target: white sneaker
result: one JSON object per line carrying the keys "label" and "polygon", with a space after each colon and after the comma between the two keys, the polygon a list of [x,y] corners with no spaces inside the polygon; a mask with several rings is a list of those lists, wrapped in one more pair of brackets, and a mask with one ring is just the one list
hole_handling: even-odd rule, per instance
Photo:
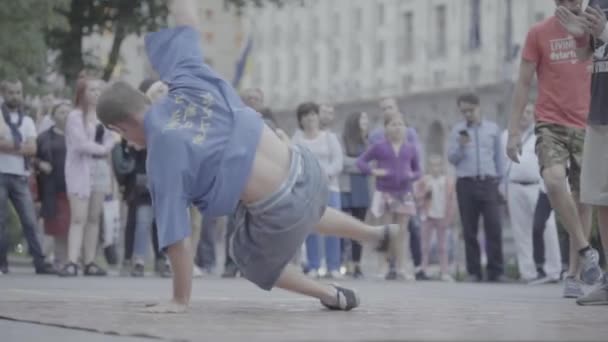
{"label": "white sneaker", "polygon": [[452,283],[455,282],[454,278],[449,274],[445,273],[447,274],[441,274],[440,279],[441,281],[446,282]]}
{"label": "white sneaker", "polygon": [[193,278],[201,278],[203,277],[203,273],[201,269],[197,266],[193,266]]}
{"label": "white sneaker", "polygon": [[339,271],[333,270],[335,271],[330,271],[327,273],[326,273],[324,277],[328,279],[342,279],[345,277]]}
{"label": "white sneaker", "polygon": [[545,276],[545,277],[538,278],[527,282],[528,285],[533,286],[548,284],[555,284],[559,282],[559,278],[549,276]]}
{"label": "white sneaker", "polygon": [[315,279],[319,279],[320,277],[318,270],[309,270],[307,274],[306,275],[310,278]]}

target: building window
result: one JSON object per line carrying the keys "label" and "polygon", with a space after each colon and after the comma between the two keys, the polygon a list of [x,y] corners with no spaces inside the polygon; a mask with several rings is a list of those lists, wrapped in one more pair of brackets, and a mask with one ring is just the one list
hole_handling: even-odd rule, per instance
{"label": "building window", "polygon": [[375,88],[376,87],[375,91],[375,95],[378,96],[379,96],[383,95],[385,88],[385,84],[383,79],[381,78],[380,78],[376,80]]}
{"label": "building window", "polygon": [[314,51],[311,60],[311,73],[313,77],[317,77],[319,74],[319,60],[320,58],[318,52]]}
{"label": "building window", "polygon": [[439,57],[445,57],[447,50],[447,41],[446,37],[447,33],[447,20],[446,5],[443,4],[436,6],[435,10],[436,28],[437,32],[436,41],[436,55]]}
{"label": "building window", "polygon": [[359,71],[361,67],[362,61],[362,51],[361,47],[359,43],[355,43],[352,48],[351,55],[351,70],[354,71]]}
{"label": "building window", "polygon": [[376,41],[375,59],[375,63],[376,67],[382,67],[384,66],[385,54],[385,45],[384,41],[380,40]]}
{"label": "building window", "polygon": [[275,58],[272,65],[273,65],[272,80],[273,85],[277,85],[280,81],[280,78],[281,64],[279,59]]}
{"label": "building window", "polygon": [[279,46],[281,43],[281,29],[277,26],[275,26],[273,32],[273,38],[274,44],[275,46]]}
{"label": "building window", "polygon": [[481,68],[479,65],[475,64],[476,65],[471,65],[469,68],[469,81],[470,85],[474,85],[478,84],[479,80],[480,80]]}
{"label": "building window", "polygon": [[353,18],[353,30],[356,31],[362,31],[363,19],[362,9],[360,8],[356,8],[355,11]]}
{"label": "building window", "polygon": [[400,46],[401,58],[402,62],[411,62],[414,58],[414,15],[411,11],[403,14],[402,19],[403,20],[402,24],[403,34],[400,40],[396,46]]}
{"label": "building window", "polygon": [[410,91],[413,84],[413,79],[412,75],[408,74],[407,74],[403,76],[402,77],[401,84],[403,91]]}
{"label": "building window", "polygon": [[481,34],[481,0],[470,0],[471,12],[470,14],[471,16],[469,32],[469,50],[477,50],[481,47],[482,43]]}
{"label": "building window", "polygon": [[376,5],[376,11],[377,25],[379,26],[383,26],[385,23],[385,7],[384,3],[381,2]]}
{"label": "building window", "polygon": [[312,28],[311,26],[312,37],[315,39],[319,38],[320,28],[320,22],[318,17],[314,17],[311,22]]}
{"label": "building window", "polygon": [[290,63],[291,71],[290,80],[288,81],[292,82],[297,81],[299,78],[299,57],[296,55],[294,55],[291,60]]}
{"label": "building window", "polygon": [[340,16],[339,12],[337,12],[333,14],[332,19],[332,30],[334,35],[339,35],[340,33],[341,24],[340,21]]}
{"label": "building window", "polygon": [[299,23],[296,22],[293,26],[291,37],[291,43],[298,43],[300,38],[300,27]]}
{"label": "building window", "polygon": [[330,62],[330,72],[334,74],[339,74],[341,65],[340,60],[341,56],[340,51],[338,47],[335,47],[331,49]]}
{"label": "building window", "polygon": [[433,83],[436,88],[440,88],[444,86],[445,80],[445,74],[446,74],[444,70],[435,70],[433,74]]}

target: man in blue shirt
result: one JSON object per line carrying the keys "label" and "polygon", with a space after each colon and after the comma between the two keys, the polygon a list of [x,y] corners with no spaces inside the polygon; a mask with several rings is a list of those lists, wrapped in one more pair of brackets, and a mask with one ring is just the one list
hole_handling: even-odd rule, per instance
{"label": "man in blue shirt", "polygon": [[501,133],[499,127],[493,122],[481,118],[478,95],[472,94],[464,94],[459,97],[457,102],[459,109],[464,117],[463,121],[456,123],[451,132],[448,143],[448,160],[455,168],[457,179],[457,195],[463,230],[465,244],[467,269],[471,281],[481,281],[483,277],[481,266],[480,246],[478,240],[478,227],[479,217],[483,215],[488,260],[487,267],[487,280],[491,282],[504,282],[503,271],[502,230],[499,209],[500,204],[498,186],[503,168],[503,156],[500,139]]}
{"label": "man in blue shirt", "polygon": [[152,306],[147,310],[161,313],[186,311],[191,296],[192,254],[189,241],[190,227],[188,208],[192,203],[206,215],[217,217],[235,213],[235,230],[230,242],[231,255],[244,277],[266,290],[277,287],[318,298],[324,306],[334,310],[349,310],[358,306],[359,301],[355,292],[345,288],[322,284],[306,277],[296,267],[286,266],[313,228],[321,234],[335,235],[378,244],[378,248],[389,253],[389,257],[403,257],[398,226],[371,227],[333,209],[326,209],[328,194],[327,180],[313,154],[306,149],[285,144],[266,126],[258,113],[244,105],[234,89],[204,63],[198,33],[193,29],[197,24],[195,3],[191,0],[172,0],[169,5],[178,27],[146,35],[146,48],[151,64],[169,88],[169,95],[151,106],[145,96],[124,82],[113,83],[100,97],[97,112],[101,121],[134,144],[148,147],[147,169],[149,185],[158,228],[159,246],[167,249],[173,271],[173,297],[170,302]]}

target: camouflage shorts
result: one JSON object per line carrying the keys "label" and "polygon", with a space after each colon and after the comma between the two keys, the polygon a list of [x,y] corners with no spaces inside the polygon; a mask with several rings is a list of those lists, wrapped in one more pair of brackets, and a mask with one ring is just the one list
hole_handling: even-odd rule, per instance
{"label": "camouflage shorts", "polygon": [[535,127],[536,143],[536,153],[538,157],[541,173],[545,169],[557,165],[562,165],[568,168],[568,179],[572,193],[580,193],[580,180],[583,150],[585,135],[585,129],[579,128],[569,127],[557,124],[538,122]]}

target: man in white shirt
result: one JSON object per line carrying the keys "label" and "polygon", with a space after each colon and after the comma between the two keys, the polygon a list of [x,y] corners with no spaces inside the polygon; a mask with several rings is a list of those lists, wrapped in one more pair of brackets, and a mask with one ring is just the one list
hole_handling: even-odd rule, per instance
{"label": "man in white shirt", "polygon": [[[519,272],[522,280],[528,282],[539,281],[558,280],[561,272],[561,263],[559,243],[555,219],[553,213],[547,221],[544,234],[545,256],[545,264],[542,271],[537,269],[533,255],[533,224],[534,214],[539,194],[544,189],[535,152],[536,137],[534,133],[534,104],[528,104],[520,121],[520,128],[522,132],[522,153],[520,157],[520,163],[515,163],[509,160],[506,166],[506,175],[503,190],[507,199],[512,229],[516,247]],[[506,145],[508,134],[507,130],[502,134],[502,143]]]}
{"label": "man in white shirt", "polygon": [[8,126],[9,133],[7,139],[0,140],[0,274],[8,273],[8,218],[9,198],[16,211],[20,220],[24,235],[28,244],[28,250],[33,258],[36,274],[49,274],[54,273],[51,265],[45,262],[45,258],[36,234],[36,214],[31,192],[29,186],[30,167],[27,158],[36,155],[36,129],[33,120],[24,114],[23,107],[23,92],[21,82],[17,80],[4,82],[4,103],[1,108],[2,116],[1,120]]}

